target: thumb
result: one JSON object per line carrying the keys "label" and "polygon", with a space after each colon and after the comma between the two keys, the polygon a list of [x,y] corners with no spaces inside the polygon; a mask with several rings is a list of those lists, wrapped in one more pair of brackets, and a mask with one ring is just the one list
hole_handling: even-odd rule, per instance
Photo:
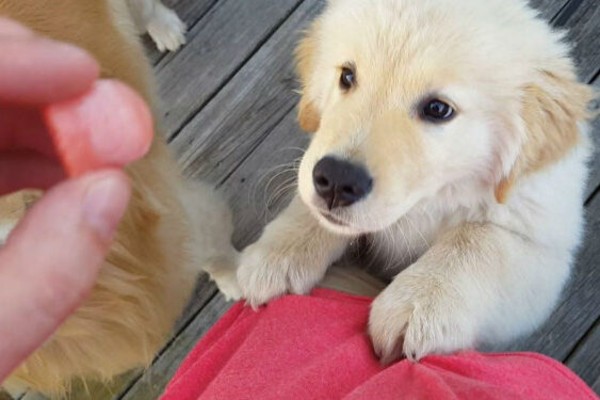
{"label": "thumb", "polygon": [[61,183],[45,194],[28,213],[11,234],[0,254],[0,378],[0,382],[31,353],[53,334],[57,328],[80,304],[92,288],[119,221],[125,212],[130,195],[130,187],[126,176],[120,171],[108,170]]}

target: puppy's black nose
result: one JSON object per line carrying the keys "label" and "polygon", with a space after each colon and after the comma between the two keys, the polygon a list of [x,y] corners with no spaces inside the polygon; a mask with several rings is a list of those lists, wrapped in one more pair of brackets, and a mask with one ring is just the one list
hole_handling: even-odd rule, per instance
{"label": "puppy's black nose", "polygon": [[358,201],[366,196],[372,189],[373,181],[371,177],[368,173],[362,166],[328,156],[321,159],[315,166],[313,170],[313,181],[317,194],[326,201],[329,209],[348,206]]}

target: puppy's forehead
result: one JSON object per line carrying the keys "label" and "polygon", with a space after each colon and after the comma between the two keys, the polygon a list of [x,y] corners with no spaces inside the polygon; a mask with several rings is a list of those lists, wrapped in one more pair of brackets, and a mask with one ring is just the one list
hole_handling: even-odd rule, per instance
{"label": "puppy's forehead", "polygon": [[[516,76],[520,71],[526,76],[526,60],[535,54],[536,36],[546,32],[539,29],[528,29],[534,19],[533,12],[523,15],[524,2],[516,0],[491,0],[483,2],[479,0],[332,0],[322,20],[321,29],[322,54],[332,63],[339,65],[350,60],[357,65],[359,80],[362,70],[381,72],[378,78],[392,81],[385,83],[393,84],[397,81],[433,86],[463,81],[484,83],[515,82],[521,80]],[[528,37],[522,37],[525,30]]]}

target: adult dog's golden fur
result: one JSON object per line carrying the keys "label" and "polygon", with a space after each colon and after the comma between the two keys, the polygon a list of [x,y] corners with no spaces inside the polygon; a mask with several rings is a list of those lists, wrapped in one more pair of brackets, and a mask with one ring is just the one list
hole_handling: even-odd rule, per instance
{"label": "adult dog's golden fur", "polygon": [[[148,365],[165,340],[191,293],[198,269],[217,263],[227,264],[232,249],[229,243],[230,227],[222,228],[229,217],[227,209],[208,187],[184,183],[161,135],[157,122],[155,139],[148,155],[126,169],[134,187],[131,203],[118,231],[112,248],[89,299],[56,333],[49,341],[23,363],[4,384],[12,392],[28,388],[55,396],[66,395],[73,379],[92,379],[107,380],[132,368]],[[36,0],[0,0],[0,15],[15,19],[42,35],[83,47],[99,61],[102,78],[119,79],[135,89],[153,109],[157,109],[150,69],[138,40],[124,0],[54,0],[47,2]],[[204,233],[202,226],[210,226],[212,238],[197,238]],[[14,329],[28,329],[23,325]]]}

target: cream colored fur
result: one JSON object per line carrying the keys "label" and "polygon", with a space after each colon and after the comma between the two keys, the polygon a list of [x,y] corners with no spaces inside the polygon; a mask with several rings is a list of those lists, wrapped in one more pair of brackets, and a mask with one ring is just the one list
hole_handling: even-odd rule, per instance
{"label": "cream colored fur", "polygon": [[[146,157],[127,168],[133,187],[131,203],[117,233],[115,241],[90,297],[39,350],[26,360],[3,385],[14,393],[29,388],[57,397],[67,394],[73,380],[95,379],[105,381],[133,368],[147,366],[164,343],[190,297],[197,276],[201,269],[207,270],[228,295],[239,295],[235,278],[235,251],[230,243],[232,224],[226,204],[209,186],[183,181],[158,127],[152,147]],[[120,0],[54,0],[41,7],[39,0],[0,0],[0,14],[17,20],[43,35],[75,44],[89,51],[100,63],[103,77],[120,79],[136,90],[156,110],[152,77],[126,4]],[[17,219],[4,213],[1,225],[4,231],[17,223]],[[28,329],[23,325],[14,329]]]}
{"label": "cream colored fur", "polygon": [[[376,351],[385,363],[404,355],[416,360],[430,353],[446,353],[487,343],[505,342],[532,331],[549,316],[568,278],[574,255],[583,233],[583,191],[587,174],[586,160],[589,155],[585,107],[592,97],[591,89],[579,83],[562,34],[550,29],[523,0],[330,0],[324,13],[314,22],[296,52],[303,93],[298,112],[301,126],[316,132],[299,168],[299,195],[276,220],[267,226],[260,240],[243,251],[237,276],[245,296],[251,305],[259,305],[287,292],[306,293],[323,277],[329,265],[341,256],[350,240],[367,234],[380,271],[394,280],[374,301],[368,329]],[[364,199],[346,208],[328,209],[313,188],[312,171],[317,161],[328,154],[364,165],[373,178],[373,191]],[[454,106],[457,116],[447,123],[433,124],[418,118],[418,105],[429,96],[440,98]],[[339,85],[341,67],[350,62],[356,65],[356,86],[345,93]],[[344,224],[331,223],[325,216],[333,215]]]}
{"label": "cream colored fur", "polygon": [[164,6],[160,0],[126,0],[131,12],[138,34],[143,34],[148,33],[155,43],[159,51],[163,52],[167,50],[171,51],[175,51],[181,46],[186,43],[185,35],[186,31],[186,27],[174,11]]}

